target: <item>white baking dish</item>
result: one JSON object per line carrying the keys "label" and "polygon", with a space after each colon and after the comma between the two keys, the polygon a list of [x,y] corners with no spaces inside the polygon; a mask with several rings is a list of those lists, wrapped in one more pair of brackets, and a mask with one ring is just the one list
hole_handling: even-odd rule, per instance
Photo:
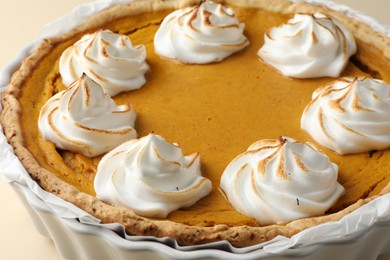
{"label": "white baking dish", "polygon": [[[278,237],[264,244],[240,249],[231,247],[227,242],[221,242],[198,246],[185,247],[179,246],[174,240],[167,238],[159,239],[148,237],[129,237],[124,234],[123,228],[116,224],[106,225],[101,225],[98,220],[70,204],[41,189],[29,176],[13,153],[4,136],[0,133],[0,166],[1,172],[20,197],[30,214],[39,232],[43,235],[51,238],[60,254],[66,259],[328,259],[333,257],[337,259],[375,259],[379,257],[383,259],[390,259],[390,194],[381,197],[371,202],[348,215],[338,222],[328,223],[311,228],[290,238]],[[82,5],[69,14],[55,21],[44,30],[37,40],[23,50],[17,58],[0,73],[0,86],[6,86],[13,71],[20,63],[34,48],[41,39],[63,33],[79,23],[89,16],[112,5],[132,1],[130,0],[104,0],[86,5]],[[344,6],[329,2],[319,1],[331,7],[370,24],[376,29],[385,34],[390,35],[388,27],[381,25],[371,18],[367,17]]]}
{"label": "white baking dish", "polygon": [[[390,220],[372,223],[359,231],[340,238],[313,244],[308,246],[299,245],[283,250],[278,253],[271,253],[264,249],[250,250],[245,253],[234,253],[226,251],[226,246],[222,244],[213,246],[201,246],[194,250],[177,249],[163,243],[145,240],[135,241],[126,240],[113,231],[102,227],[83,224],[75,218],[64,218],[53,212],[44,201],[37,197],[31,189],[18,183],[11,184],[25,205],[39,233],[52,239],[59,253],[66,259],[153,259],[241,259],[317,259],[343,259],[347,260],[366,259],[390,259]],[[381,201],[389,203],[390,195]],[[369,204],[379,204],[374,201]],[[310,232],[315,232],[316,227]]]}

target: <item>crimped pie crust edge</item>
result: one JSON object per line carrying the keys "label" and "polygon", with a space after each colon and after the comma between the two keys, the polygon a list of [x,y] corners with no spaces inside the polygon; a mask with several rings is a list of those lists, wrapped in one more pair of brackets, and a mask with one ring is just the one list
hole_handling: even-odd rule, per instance
{"label": "crimped pie crust edge", "polygon": [[[53,174],[40,166],[28,149],[24,145],[23,132],[19,123],[21,107],[18,97],[22,90],[24,79],[30,75],[36,66],[57,44],[77,35],[82,35],[84,31],[92,30],[105,23],[122,17],[155,10],[168,9],[175,9],[198,2],[193,0],[181,1],[177,0],[165,1],[141,0],[127,4],[115,6],[92,17],[81,26],[59,37],[44,40],[34,52],[22,64],[19,70],[15,72],[8,87],[2,98],[3,111],[1,115],[1,122],[5,134],[16,154],[32,178],[45,190],[79,207],[88,213],[98,218],[104,223],[110,223],[117,222],[123,224],[128,234],[133,235],[163,237],[170,237],[176,239],[180,245],[187,245],[202,244],[217,241],[226,240],[236,247],[244,247],[268,241],[279,235],[290,237],[307,228],[331,221],[338,221],[344,216],[381,195],[389,192],[390,185],[385,186],[380,195],[358,201],[347,208],[334,214],[296,220],[285,225],[275,225],[260,227],[239,226],[235,227],[229,227],[225,225],[218,225],[210,227],[189,226],[164,220],[153,220],[139,216],[130,210],[116,207],[107,204],[90,195],[81,192],[71,185],[63,181]],[[336,11],[320,5],[316,6],[304,2],[292,3],[286,0],[225,0],[220,2],[238,6],[255,7],[283,13],[310,12],[321,12],[331,15],[347,26],[358,40],[382,50],[385,57],[390,59],[390,39],[379,33],[373,32],[369,25],[346,16]]]}

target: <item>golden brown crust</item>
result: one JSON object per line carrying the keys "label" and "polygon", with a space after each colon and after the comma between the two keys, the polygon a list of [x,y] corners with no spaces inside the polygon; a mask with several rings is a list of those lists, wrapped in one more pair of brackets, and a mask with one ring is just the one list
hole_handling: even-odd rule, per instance
{"label": "golden brown crust", "polygon": [[[330,221],[337,221],[347,214],[376,198],[376,196],[361,200],[343,210],[333,214],[317,217],[302,219],[291,222],[286,225],[275,225],[260,227],[251,227],[247,226],[231,227],[224,225],[218,225],[211,227],[205,227],[189,226],[168,221],[153,220],[138,216],[130,210],[119,208],[106,204],[92,196],[78,191],[75,187],[63,181],[47,170],[41,167],[30,152],[24,147],[24,136],[20,124],[20,114],[21,106],[18,100],[21,93],[24,81],[32,72],[37,64],[53,49],[55,45],[73,37],[98,28],[104,23],[128,16],[152,10],[158,10],[170,8],[177,8],[198,2],[195,0],[175,1],[161,1],[145,0],[114,7],[91,18],[81,26],[60,37],[43,41],[35,52],[23,62],[20,69],[13,75],[10,85],[2,97],[3,111],[1,117],[1,123],[8,141],[13,147],[16,154],[32,177],[42,188],[75,205],[98,218],[104,223],[118,222],[124,225],[129,235],[142,235],[160,237],[171,237],[177,240],[180,245],[186,245],[201,244],[215,241],[226,240],[236,247],[243,247],[265,242],[279,235],[290,237],[307,228]],[[293,4],[286,0],[226,0],[225,3],[234,5],[265,8],[277,12],[289,13],[300,12],[315,12],[319,11],[333,16],[348,26],[355,36],[357,40],[375,47],[379,50],[383,50],[383,56],[390,57],[390,39],[374,31],[367,25],[323,6],[315,6],[305,3],[299,3]],[[388,184],[381,194],[388,193],[390,188]]]}

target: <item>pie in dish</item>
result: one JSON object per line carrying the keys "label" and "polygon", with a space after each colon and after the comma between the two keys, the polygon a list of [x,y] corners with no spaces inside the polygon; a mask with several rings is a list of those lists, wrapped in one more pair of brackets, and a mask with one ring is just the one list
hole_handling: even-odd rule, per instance
{"label": "pie in dish", "polygon": [[[309,113],[313,93],[318,87],[331,85],[337,80],[336,76],[308,78],[282,76],[282,70],[269,65],[264,57],[259,58],[258,53],[264,43],[264,34],[272,39],[276,38],[270,30],[287,22],[297,14],[319,14],[333,17],[350,31],[356,42],[356,54],[342,67],[341,77],[349,79],[374,78],[390,82],[388,47],[390,40],[363,23],[323,6],[317,6],[306,3],[293,3],[283,0],[273,1],[259,0],[222,1],[223,5],[230,8],[239,22],[233,29],[242,30],[244,37],[239,33],[233,44],[236,48],[230,56],[223,53],[209,63],[187,61],[186,51],[167,54],[155,49],[156,34],[166,17],[175,11],[190,6],[199,7],[205,1],[156,1],[146,0],[113,7],[92,17],[81,26],[59,37],[45,40],[14,74],[11,83],[3,97],[2,127],[16,154],[32,177],[42,188],[79,207],[107,223],[117,222],[123,224],[130,235],[142,235],[175,238],[182,246],[227,240],[236,247],[243,247],[267,241],[279,235],[291,236],[307,228],[330,221],[337,221],[347,214],[388,191],[390,153],[386,148],[342,155],[318,144],[314,136],[301,129],[301,116],[304,111]],[[128,132],[137,131],[141,145],[145,141],[160,142],[162,136],[170,143],[178,142],[184,154],[193,154],[187,168],[197,163],[200,155],[202,178],[195,174],[194,179],[211,191],[201,199],[184,208],[176,209],[165,217],[144,217],[132,210],[106,202],[105,196],[97,200],[94,182],[98,166],[106,161],[101,153],[95,154],[93,148],[71,152],[69,147],[56,147],[53,140],[44,139],[38,124],[41,112],[47,101],[59,93],[82,93],[88,105],[102,102],[109,104],[112,109],[101,122],[106,123],[111,116],[120,112],[129,116]],[[227,200],[219,188],[222,175],[230,162],[258,140],[270,140],[274,143],[286,144],[288,139],[279,136],[287,136],[303,142],[310,141],[338,167],[338,182],[345,188],[345,194],[323,214],[306,217],[297,220],[268,225],[236,210]],[[131,77],[132,90],[114,90],[111,99],[98,87],[110,79],[81,75],[78,80],[64,80],[64,74],[60,74],[61,56],[78,41],[89,41],[84,36],[101,30],[109,30],[118,34],[128,36],[134,46],[145,45],[146,62],[138,61],[140,78]],[[90,92],[72,92],[75,88],[65,88],[66,81],[70,84],[78,84],[82,90],[93,89],[103,97],[97,101],[88,98]],[[294,196],[293,201],[294,208],[304,207],[304,201]],[[143,57],[142,47],[137,47],[133,54],[137,57]],[[206,12],[202,12],[207,24],[215,21]],[[190,20],[196,22],[196,12],[189,8]],[[80,107],[76,107],[72,118],[80,114]],[[136,122],[132,118],[132,108],[138,114]],[[130,141],[126,145],[138,147],[137,141]],[[57,127],[61,133],[68,131],[68,127]],[[127,40],[114,40],[123,47]],[[65,111],[71,111],[74,107],[64,107]],[[110,72],[113,64],[104,69]],[[68,100],[77,100],[73,94]],[[99,143],[101,137],[97,136],[95,142]],[[229,10],[224,15],[232,16]],[[76,73],[78,69],[68,69]],[[86,62],[92,61],[86,57]]]}

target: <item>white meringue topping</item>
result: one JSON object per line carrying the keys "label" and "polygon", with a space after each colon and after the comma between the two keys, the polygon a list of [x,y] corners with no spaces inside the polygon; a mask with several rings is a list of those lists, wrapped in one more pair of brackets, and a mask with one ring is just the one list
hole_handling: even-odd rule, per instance
{"label": "white meringue topping", "polygon": [[330,161],[328,157],[320,152],[310,145],[298,142],[289,138],[282,138],[274,140],[262,140],[251,145],[246,152],[238,156],[228,165],[221,178],[221,187],[230,203],[240,212],[254,218],[263,225],[286,222],[301,218],[323,214],[331,207],[344,192],[344,188],[337,182],[338,166]]}
{"label": "white meringue topping", "polygon": [[81,78],[73,83],[67,90],[59,92],[48,100],[41,110],[38,123],[39,128],[42,135],[45,139],[54,143],[57,148],[77,152],[89,157],[97,156],[110,150],[119,144],[132,138],[136,138],[137,134],[133,127],[136,119],[136,114],[130,104],[118,106],[115,103],[103,90],[100,86],[84,74]]}
{"label": "white meringue topping", "polygon": [[188,156],[184,156],[180,147],[169,143],[161,137],[150,133],[149,135],[139,139],[129,141],[119,146],[104,156],[100,162],[94,182],[95,191],[99,199],[116,205],[126,207],[132,209],[136,214],[147,217],[152,217],[165,218],[169,213],[182,207],[187,207],[192,205],[211,191],[212,185],[209,180],[201,176],[199,155],[196,153]]}
{"label": "white meringue topping", "polygon": [[246,47],[249,43],[246,37],[243,35],[244,25],[235,18],[233,10],[224,7],[220,4],[216,4],[210,1],[201,1],[196,7],[189,7],[174,11],[165,18],[155,36],[154,43],[156,53],[167,58],[176,59],[184,63],[197,64],[202,64],[221,61],[230,55]]}
{"label": "white meringue topping", "polygon": [[312,100],[305,109],[301,119],[301,128],[305,130],[320,144],[341,154],[357,153],[375,150],[382,150],[390,147],[390,86],[383,81],[366,78],[341,78],[333,82],[317,89],[313,94]]}
{"label": "white meringue topping", "polygon": [[328,76],[333,77],[338,77],[347,64],[349,59],[356,51],[356,44],[353,36],[348,29],[336,20],[330,18],[319,12],[314,14],[297,14],[285,24],[280,27],[273,28],[264,35],[265,42],[258,52],[258,55],[266,62],[278,70],[286,76],[298,78],[311,78]]}
{"label": "white meringue topping", "polygon": [[85,35],[77,42],[72,46],[65,50],[60,59],[60,72],[64,84],[68,86],[80,77],[84,73],[100,85],[102,86],[106,93],[112,96],[124,91],[128,91],[138,89],[146,83],[145,74],[149,67],[146,62],[146,51],[144,45],[133,46],[128,36],[113,33],[108,30],[101,30],[91,34]]}

